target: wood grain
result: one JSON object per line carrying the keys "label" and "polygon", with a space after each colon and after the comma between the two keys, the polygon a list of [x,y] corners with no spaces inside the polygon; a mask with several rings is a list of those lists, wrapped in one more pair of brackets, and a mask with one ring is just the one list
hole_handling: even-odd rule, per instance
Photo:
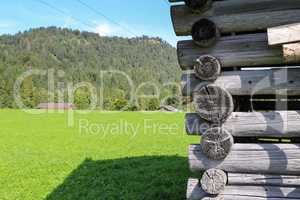
{"label": "wood grain", "polygon": [[203,55],[211,55],[219,60],[222,68],[227,67],[255,67],[281,65],[285,63],[283,56],[282,47],[275,46],[271,47],[268,46],[267,37],[267,33],[261,33],[257,34],[247,34],[234,36],[230,36],[222,37],[218,43],[214,46],[209,48],[202,48],[198,46],[191,40],[182,41],[178,42],[177,47],[178,60],[182,70],[186,70],[193,69],[197,59]]}
{"label": "wood grain", "polygon": [[218,28],[214,22],[205,18],[198,21],[193,25],[192,30],[192,38],[195,43],[200,47],[208,48],[209,47],[215,45],[215,43],[219,40],[220,36],[220,32],[219,32]]}
{"label": "wood grain", "polygon": [[289,44],[284,44],[283,47],[283,53],[284,61],[287,62],[291,63],[292,62],[300,62],[300,43],[293,43]]}
{"label": "wood grain", "polygon": [[214,160],[222,160],[227,157],[231,150],[234,140],[232,136],[227,130],[217,127],[216,128],[212,128],[207,130],[203,135],[201,139],[201,145],[203,152],[207,158]]}
{"label": "wood grain", "polygon": [[224,171],[217,169],[210,169],[206,171],[205,171],[201,179],[200,184],[201,182],[201,187],[206,193],[214,195],[220,194],[224,189],[227,183],[227,175]]}
{"label": "wood grain", "polygon": [[234,112],[223,125],[210,123],[204,120],[196,113],[190,113],[186,114],[185,118],[186,130],[189,135],[201,135],[208,129],[212,127],[216,127],[221,126],[230,132],[232,136],[237,137],[300,137],[300,111],[276,111],[274,112]]}
{"label": "wood grain", "polygon": [[187,199],[190,200],[299,200],[300,192],[299,188],[287,187],[282,187],[260,186],[226,186],[223,192],[217,196],[209,195],[203,191],[199,185],[199,180],[195,179],[189,179],[187,187]]}
{"label": "wood grain", "polygon": [[256,31],[267,30],[267,28],[299,22],[300,20],[300,2],[293,0],[242,0],[244,1],[236,0],[228,0],[224,1],[217,1],[212,4],[212,8],[204,12],[192,12],[188,6],[182,5],[176,5],[171,7],[171,13],[173,25],[175,32],[179,36],[191,35],[191,31],[194,24],[201,19],[206,18],[214,22],[217,26],[221,33],[242,32]]}
{"label": "wood grain", "polygon": [[229,92],[222,88],[214,85],[212,84],[208,84],[194,92],[193,99],[196,106],[196,110],[199,116],[202,118],[214,123],[220,123],[226,121],[233,111],[234,108],[233,101],[232,97]]}
{"label": "wood grain", "polygon": [[269,45],[274,45],[290,43],[299,42],[300,40],[300,23],[297,23],[293,24],[286,25],[270,28],[268,28],[268,41]]}
{"label": "wood grain", "polygon": [[193,92],[207,84],[211,84],[212,83],[227,90],[231,95],[241,96],[244,95],[250,96],[257,95],[285,95],[289,96],[300,95],[300,68],[280,68],[276,69],[272,69],[264,70],[255,70],[233,71],[222,72],[215,81],[203,81],[198,78],[199,76],[193,73],[187,73],[183,74],[181,79],[182,87],[182,96],[193,96]]}
{"label": "wood grain", "polygon": [[228,184],[231,185],[238,185],[259,186],[270,186],[289,187],[300,187],[300,176],[279,175],[273,175],[253,174],[233,173],[228,173]]}
{"label": "wood grain", "polygon": [[204,56],[200,56],[196,61],[196,63],[194,67],[194,70],[196,77],[202,80],[212,81],[216,80],[219,76],[221,72],[221,65],[219,61],[214,57],[209,55],[202,55]]}
{"label": "wood grain", "polygon": [[190,145],[189,150],[189,164],[191,171],[199,173],[206,170],[213,168],[219,169],[227,172],[240,173],[268,174],[278,174],[295,175],[299,174],[300,168],[300,144],[234,144],[229,154],[224,160],[220,161],[210,160],[204,155],[202,150],[201,145]]}

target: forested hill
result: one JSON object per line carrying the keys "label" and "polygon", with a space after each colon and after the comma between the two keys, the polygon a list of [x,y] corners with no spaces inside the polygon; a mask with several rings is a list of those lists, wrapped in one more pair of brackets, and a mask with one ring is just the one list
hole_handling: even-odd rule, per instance
{"label": "forested hill", "polygon": [[[123,71],[132,79],[136,86],[143,82],[152,81],[161,86],[164,82],[178,81],[180,76],[179,68],[177,64],[176,53],[176,49],[164,41],[159,38],[141,37],[137,38],[101,37],[97,34],[88,32],[52,27],[34,29],[13,35],[4,35],[0,36],[0,107],[15,107],[12,97],[13,84],[17,77],[23,72],[29,69],[47,69],[64,70],[65,76],[59,81],[71,81],[75,84],[81,81],[89,81],[97,87],[100,86],[99,73],[102,70],[119,70]],[[47,82],[45,77],[41,78],[34,78],[26,80],[23,85],[23,97],[26,101],[28,106],[35,107],[38,103],[47,101]],[[116,74],[105,78],[105,101],[109,110],[112,103],[117,100],[125,101],[129,98],[128,87],[124,78],[119,78]],[[86,96],[78,94],[77,104],[83,103],[78,101],[88,101]]]}

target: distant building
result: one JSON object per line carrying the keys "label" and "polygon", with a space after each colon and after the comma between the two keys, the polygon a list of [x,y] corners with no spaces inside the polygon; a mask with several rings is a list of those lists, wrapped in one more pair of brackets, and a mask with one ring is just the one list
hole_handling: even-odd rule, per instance
{"label": "distant building", "polygon": [[41,103],[36,107],[39,109],[50,109],[65,110],[76,109],[76,106],[74,104],[70,103]]}

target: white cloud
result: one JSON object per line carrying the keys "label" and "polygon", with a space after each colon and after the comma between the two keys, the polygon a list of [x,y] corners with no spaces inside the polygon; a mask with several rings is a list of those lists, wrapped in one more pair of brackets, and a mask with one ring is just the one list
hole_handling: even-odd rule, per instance
{"label": "white cloud", "polygon": [[[171,31],[159,30],[155,29],[154,30],[152,26],[148,26],[136,24],[128,24],[124,22],[119,22],[120,25],[111,23],[108,21],[101,21],[93,20],[92,23],[96,25],[93,31],[101,36],[114,36],[127,37],[127,38],[144,35],[147,35],[151,37],[156,37],[158,36],[167,41],[172,45],[173,45],[175,48],[177,43],[178,39]],[[190,39],[190,37],[182,37],[185,39]]]}
{"label": "white cloud", "polygon": [[70,17],[67,17],[64,22],[63,28],[64,27],[71,27],[73,25],[77,24],[77,22],[74,18]]}
{"label": "white cloud", "polygon": [[95,32],[102,36],[106,36],[113,35],[116,33],[117,33],[117,28],[107,23],[101,23],[103,24],[98,24],[95,29]]}
{"label": "white cloud", "polygon": [[133,37],[134,35],[127,30],[131,30],[126,25],[122,23],[122,25],[115,24],[108,22],[102,22],[92,21],[96,26],[94,30],[94,32],[95,32],[102,36],[112,36],[129,37]]}

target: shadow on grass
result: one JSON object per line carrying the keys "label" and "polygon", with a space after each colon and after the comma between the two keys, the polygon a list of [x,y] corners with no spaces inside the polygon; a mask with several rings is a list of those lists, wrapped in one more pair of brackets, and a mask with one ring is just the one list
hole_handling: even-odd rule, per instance
{"label": "shadow on grass", "polygon": [[65,179],[65,181],[46,197],[46,200],[149,200],[155,199],[160,200],[180,200],[185,199],[187,181],[189,173],[187,159],[182,157],[174,156],[153,156],[147,157],[126,158],[113,160],[97,161],[87,159]]}

